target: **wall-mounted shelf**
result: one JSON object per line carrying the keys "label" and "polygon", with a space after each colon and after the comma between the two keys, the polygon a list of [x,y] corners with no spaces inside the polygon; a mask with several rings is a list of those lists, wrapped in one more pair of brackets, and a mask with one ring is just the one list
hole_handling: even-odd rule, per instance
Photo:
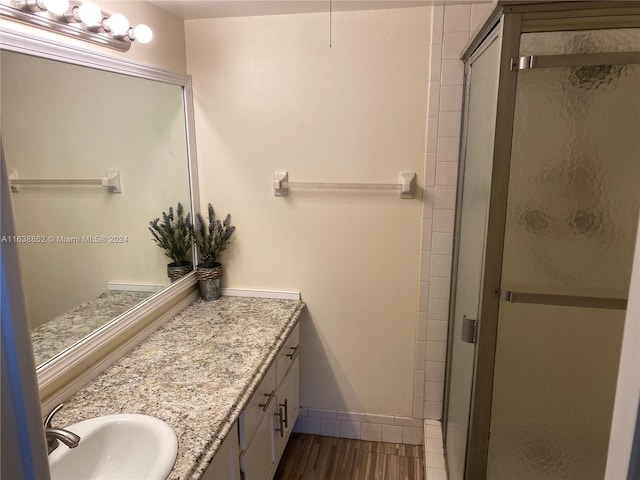
{"label": "wall-mounted shelf", "polygon": [[288,171],[279,171],[273,173],[273,186],[274,196],[288,196],[290,188],[311,189],[344,190],[379,190],[398,191],[400,199],[411,199],[415,198],[416,179],[416,174],[412,172],[401,172],[399,175],[399,183],[382,184],[368,183],[330,183],[308,182],[289,182]]}
{"label": "wall-mounted shelf", "polygon": [[77,186],[96,185],[108,188],[111,193],[121,193],[121,183],[119,170],[115,169],[107,169],[105,177],[96,179],[23,179],[19,177],[18,172],[14,169],[10,169],[9,174],[10,183],[12,192],[20,192],[20,185],[43,186]]}

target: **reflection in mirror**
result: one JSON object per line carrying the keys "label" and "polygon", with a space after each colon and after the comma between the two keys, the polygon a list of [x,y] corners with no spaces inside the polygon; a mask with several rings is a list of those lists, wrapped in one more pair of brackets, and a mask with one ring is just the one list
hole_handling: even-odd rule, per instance
{"label": "reflection in mirror", "polygon": [[1,113],[2,135],[8,168],[15,171],[18,179],[98,179],[107,176],[107,170],[118,169],[122,193],[96,185],[20,185],[12,188],[12,200],[17,234],[15,238],[2,240],[18,242],[19,258],[37,366],[41,364],[168,285],[167,265],[170,261],[152,240],[148,223],[179,202],[191,211],[189,171],[183,86],[100,70],[2,50],[1,55]]}

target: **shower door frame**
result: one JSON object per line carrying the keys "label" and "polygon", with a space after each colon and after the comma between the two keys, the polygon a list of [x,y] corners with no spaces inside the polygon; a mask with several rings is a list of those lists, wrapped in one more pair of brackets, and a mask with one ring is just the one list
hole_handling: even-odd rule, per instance
{"label": "shower door frame", "polygon": [[[492,38],[491,33],[498,23],[502,23],[500,63],[493,161],[484,257],[484,274],[482,278],[480,303],[477,327],[475,356],[465,463],[465,479],[486,479],[495,362],[502,265],[507,206],[507,199],[515,110],[518,70],[513,68],[512,59],[519,59],[521,34],[532,32],[619,28],[640,28],[640,7],[634,1],[594,2],[587,1],[564,3],[559,2],[522,5],[508,1],[499,1],[498,5],[461,56],[465,66],[475,53],[484,43]],[[460,231],[460,204],[461,192],[458,191],[451,282],[451,298],[449,304],[449,325],[453,325],[458,250]],[[447,423],[450,388],[452,344],[459,333],[449,328],[448,339],[443,426]],[[464,150],[468,111],[463,105],[460,165],[464,168],[465,154]],[[468,86],[465,78],[465,100]],[[446,427],[444,441],[446,447]]]}

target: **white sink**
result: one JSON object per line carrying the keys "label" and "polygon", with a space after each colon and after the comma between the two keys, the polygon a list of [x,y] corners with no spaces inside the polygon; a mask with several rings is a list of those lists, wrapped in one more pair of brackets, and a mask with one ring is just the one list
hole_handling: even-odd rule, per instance
{"label": "white sink", "polygon": [[79,444],[75,449],[70,449],[62,443],[49,455],[49,466],[52,480],[113,480],[117,479],[124,480],[165,480],[173,467],[177,454],[178,441],[171,427],[162,420],[149,416],[137,414],[119,414],[99,417],[77,423],[64,428],[82,437]]}

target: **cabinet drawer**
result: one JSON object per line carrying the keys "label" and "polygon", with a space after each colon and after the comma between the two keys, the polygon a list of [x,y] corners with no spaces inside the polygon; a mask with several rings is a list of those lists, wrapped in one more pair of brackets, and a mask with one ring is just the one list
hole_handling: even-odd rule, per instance
{"label": "cabinet drawer", "polygon": [[280,385],[287,372],[298,356],[299,352],[299,343],[300,331],[299,324],[297,324],[279,351],[276,362],[277,372],[277,385]]}
{"label": "cabinet drawer", "polygon": [[264,416],[269,413],[276,402],[276,371],[275,364],[272,364],[250,401],[239,417],[239,435],[240,449],[244,451],[249,445]]}

